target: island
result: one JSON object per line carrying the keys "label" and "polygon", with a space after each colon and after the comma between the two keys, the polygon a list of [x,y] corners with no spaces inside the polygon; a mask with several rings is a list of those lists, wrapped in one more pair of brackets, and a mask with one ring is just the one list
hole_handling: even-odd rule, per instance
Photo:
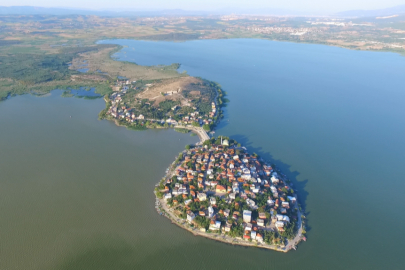
{"label": "island", "polygon": [[211,138],[200,142],[194,146],[187,145],[168,169],[166,174],[155,187],[156,203],[156,208],[159,214],[168,218],[175,224],[197,235],[236,245],[252,246],[286,252],[295,248],[301,240],[306,240],[304,227],[305,218],[297,201],[297,195],[290,180],[275,167],[264,160],[256,154],[251,154],[236,141],[226,137]]}

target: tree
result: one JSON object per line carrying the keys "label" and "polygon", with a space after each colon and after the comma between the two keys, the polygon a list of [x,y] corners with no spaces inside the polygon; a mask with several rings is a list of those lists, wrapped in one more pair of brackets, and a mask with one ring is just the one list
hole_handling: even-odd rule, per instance
{"label": "tree", "polygon": [[194,122],[193,121],[192,126],[196,127],[200,127],[200,124],[198,122]]}
{"label": "tree", "polygon": [[192,147],[190,145],[186,145],[185,148],[186,149],[188,150]]}
{"label": "tree", "polygon": [[208,132],[208,131],[212,130],[211,129],[210,125],[206,124],[204,124],[203,127],[204,130]]}

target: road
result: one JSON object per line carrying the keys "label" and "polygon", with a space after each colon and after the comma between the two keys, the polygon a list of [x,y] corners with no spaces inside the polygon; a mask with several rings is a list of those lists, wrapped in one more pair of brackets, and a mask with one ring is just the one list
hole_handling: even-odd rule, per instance
{"label": "road", "polygon": [[207,133],[202,127],[196,127],[189,125],[185,126],[179,125],[178,125],[173,128],[181,128],[190,130],[196,132],[199,137],[202,144],[205,141],[210,139],[209,135]]}

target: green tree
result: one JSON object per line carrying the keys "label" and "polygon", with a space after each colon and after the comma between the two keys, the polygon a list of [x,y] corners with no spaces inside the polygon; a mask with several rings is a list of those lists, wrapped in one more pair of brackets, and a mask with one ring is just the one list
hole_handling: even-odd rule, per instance
{"label": "green tree", "polygon": [[203,127],[204,130],[208,132],[208,131],[212,130],[211,129],[210,125],[206,124],[204,124]]}

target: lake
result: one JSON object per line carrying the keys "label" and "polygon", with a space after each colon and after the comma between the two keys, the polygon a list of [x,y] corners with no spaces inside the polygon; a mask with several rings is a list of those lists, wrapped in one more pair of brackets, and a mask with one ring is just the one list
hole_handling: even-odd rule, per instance
{"label": "lake", "polygon": [[194,236],[157,214],[154,208],[153,188],[175,156],[187,144],[196,142],[198,138],[168,130],[129,131],[110,122],[97,120],[97,113],[105,107],[103,99],[90,100],[60,97],[61,91],[55,91],[47,97],[19,96],[0,103],[1,149],[0,163],[1,247],[0,259],[1,269],[246,269],[402,269],[403,232],[405,205],[402,200],[405,172],[401,169],[405,151],[405,118],[404,105],[405,59],[398,54],[354,51],[327,46],[242,39],[227,40],[202,40],[179,43],[120,40],[101,41],[128,46],[114,56],[122,60],[135,62],[141,65],[181,63],[181,70],[220,83],[228,94],[229,104],[225,109],[225,116],[215,133],[231,136],[264,158],[272,161],[288,175],[299,190],[299,201],[308,214],[308,241],[299,245],[298,250],[286,253],[234,246]]}

